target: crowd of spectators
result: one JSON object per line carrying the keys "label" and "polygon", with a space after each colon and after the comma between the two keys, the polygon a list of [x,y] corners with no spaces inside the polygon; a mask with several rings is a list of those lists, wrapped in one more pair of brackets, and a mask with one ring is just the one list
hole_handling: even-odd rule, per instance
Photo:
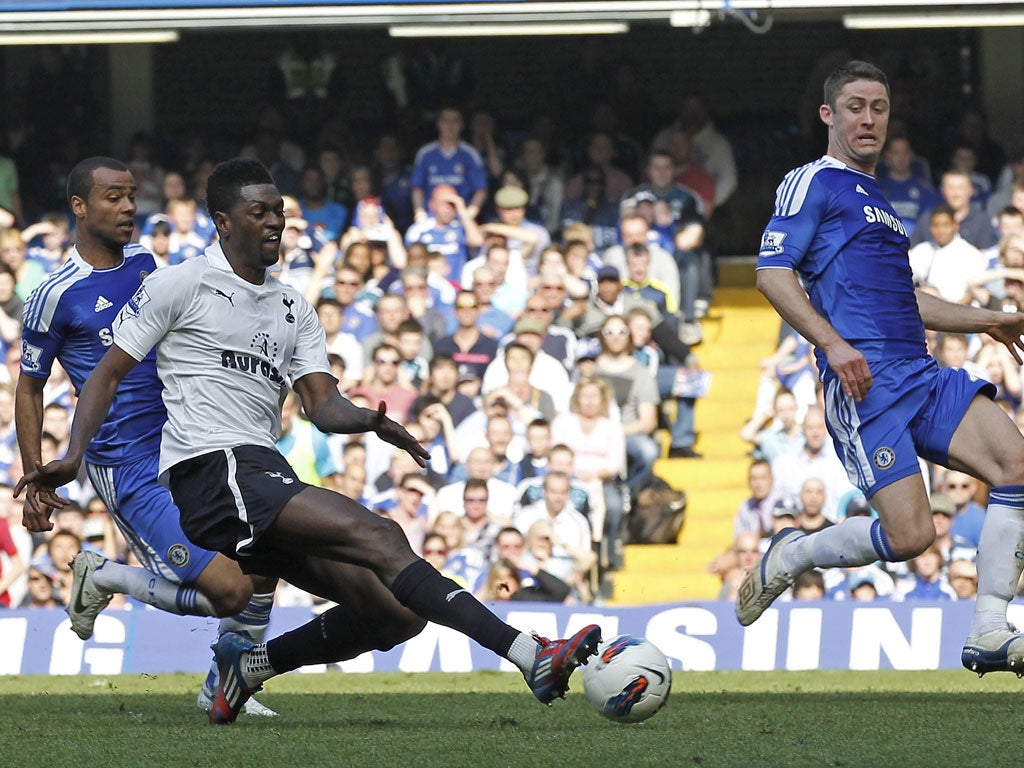
{"label": "crowd of spectators", "polygon": [[[364,151],[324,130],[312,144],[295,141],[279,108],[263,109],[246,143],[217,152],[194,135],[168,156],[151,136],[138,134],[125,157],[138,185],[138,240],[166,265],[196,257],[217,235],[205,208],[205,181],[216,162],[236,153],[263,161],[287,197],[278,277],[301,290],[317,308],[339,386],[353,401],[373,408],[382,401],[432,453],[427,471],[373,437],[320,435],[291,400],[285,402],[280,448],[305,480],[335,488],[399,522],[416,551],[479,594],[495,599],[599,600],[609,594],[603,575],[622,566],[623,518],[661,456],[699,460],[695,407],[711,381],[694,354],[712,298],[713,215],[737,190],[737,169],[731,148],[699,96],[688,93],[671,123],[650,137],[632,137],[606,113],[587,133],[559,142],[552,127],[504,131],[494,113],[442,105],[434,114],[433,139],[417,148],[392,131],[379,131]],[[909,133],[893,126],[879,180],[915,244],[910,257],[915,280],[947,299],[1019,311],[1024,298],[1024,156],[1008,156],[987,137],[981,114],[969,110],[944,159],[916,155]],[[76,503],[46,540],[28,535],[9,487],[22,475],[13,419],[13,390],[19,374],[21,307],[30,292],[70,255],[74,240],[66,210],[22,204],[18,178],[43,173],[0,156],[0,465],[0,604],[44,605],[67,598],[66,557],[52,548],[96,547],[121,562],[132,555],[85,480],[66,491]],[[756,402],[741,435],[751,443],[750,496],[737,515],[735,543],[711,564],[729,597],[774,530],[794,523],[809,530],[871,509],[850,484],[824,429],[811,345],[785,326],[763,366]],[[959,484],[924,465],[934,496],[942,562],[889,573],[878,567],[822,575],[825,597],[936,594],[966,594],[977,531],[964,522],[967,509]],[[995,384],[1008,413],[1023,426],[1021,372],[1000,345],[948,333],[928,339],[943,364],[970,367]],[[59,456],[67,439],[75,398],[68,382],[56,369],[46,392],[44,456]],[[68,155],[44,171],[58,181],[79,158]],[[817,583],[800,584],[794,593],[817,594]],[[289,603],[314,599],[288,589]]]}
{"label": "crowd of spectators", "polygon": [[[609,595],[607,573],[621,567],[624,523],[632,497],[650,481],[659,457],[697,459],[695,408],[711,382],[690,348],[702,342],[702,322],[712,299],[707,222],[736,187],[736,170],[728,142],[716,131],[700,98],[689,96],[677,120],[645,147],[610,129],[593,131],[571,148],[554,147],[544,133],[503,137],[490,113],[466,114],[453,104],[436,109],[433,141],[405,149],[394,133],[380,133],[366,157],[328,140],[304,146],[287,135],[277,109],[263,111],[249,141],[231,153],[259,159],[270,169],[286,200],[278,278],[299,289],[318,310],[338,386],[354,402],[371,408],[385,402],[390,416],[404,423],[432,454],[427,471],[372,435],[323,435],[308,423],[293,396],[284,401],[280,447],[303,480],[339,490],[398,522],[415,550],[478,594],[492,599],[599,600]],[[22,475],[11,408],[19,367],[21,305],[41,281],[74,253],[67,210],[44,211],[26,221],[18,177],[38,172],[0,160],[0,346],[6,355],[0,383],[0,484],[9,489]],[[137,239],[165,266],[194,258],[217,237],[204,202],[205,180],[220,156],[190,141],[179,165],[162,161],[153,137],[139,133],[124,158],[137,183]],[[64,491],[75,503],[48,537],[30,537],[20,525],[20,501],[10,499],[0,529],[0,594],[42,605],[41,577],[49,580],[53,599],[62,603],[68,554],[51,552],[53,539],[67,538],[68,550],[96,546],[116,560],[131,556],[106,512],[102,541],[90,535],[96,501],[85,479]],[[60,455],[66,445],[75,399],[66,378],[56,370],[45,392],[44,457]],[[311,599],[287,590],[289,603]]]}
{"label": "crowd of spectators", "polygon": [[[912,241],[908,263],[916,285],[949,301],[1013,312],[1024,311],[1024,164],[1021,157],[1009,158],[986,135],[978,113],[969,110],[935,189],[928,161],[914,154],[911,139],[900,130],[890,134],[879,172],[880,182]],[[748,479],[750,494],[736,513],[733,545],[709,563],[708,569],[722,578],[721,597],[733,600],[746,572],[757,565],[773,534],[788,526],[811,532],[853,515],[878,515],[851,482],[827,435],[812,345],[784,322],[776,349],[763,360],[754,411],[739,433],[751,446]],[[977,591],[976,555],[988,490],[967,474],[920,462],[931,497],[936,544],[909,562],[810,572],[799,579],[782,599],[863,600],[972,599]],[[942,366],[965,368],[994,385],[996,401],[1024,433],[1022,370],[1003,345],[984,335],[926,332],[930,352]]]}

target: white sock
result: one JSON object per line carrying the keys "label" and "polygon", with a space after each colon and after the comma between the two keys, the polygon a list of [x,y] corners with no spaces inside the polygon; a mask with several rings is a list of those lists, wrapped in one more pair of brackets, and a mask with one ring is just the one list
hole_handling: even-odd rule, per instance
{"label": "white sock", "polygon": [[1024,486],[1004,486],[991,489],[990,500],[982,530],[977,557],[978,591],[970,635],[976,637],[994,629],[1007,628],[1006,612],[1008,603],[1015,597],[1024,562],[1019,555],[1024,549]]}
{"label": "white sock", "polygon": [[102,566],[93,572],[93,579],[97,586],[112,593],[123,593],[173,614],[186,615],[213,616],[216,612],[211,602],[193,586],[177,583],[155,574],[141,567],[123,565],[106,559]]}
{"label": "white sock", "polygon": [[[254,594],[246,608],[241,613],[220,619],[218,630],[218,636],[231,632],[237,633],[247,637],[258,643],[262,643],[268,627],[270,610],[273,604],[274,592]],[[215,692],[219,675],[216,659],[213,659],[205,685],[209,690]],[[263,656],[265,661],[265,645],[263,645]]]}
{"label": "white sock", "polygon": [[532,673],[534,663],[538,647],[538,643],[531,636],[524,633],[520,633],[513,642],[508,652],[507,658],[512,662],[522,671],[524,675],[528,675]]}
{"label": "white sock", "polygon": [[[820,530],[793,541],[782,552],[781,561],[783,570],[794,578],[814,567],[826,568],[859,566],[868,564],[880,559],[892,559],[883,552],[888,548],[879,521],[867,517],[860,516],[849,518],[837,525]],[[884,542],[884,548],[879,550],[879,544]],[[883,542],[877,540],[881,534]]]}
{"label": "white sock", "polygon": [[243,675],[246,685],[254,689],[264,682],[277,674],[271,666],[269,662],[265,643],[260,643],[246,654],[242,664],[243,670]]}
{"label": "white sock", "polygon": [[274,592],[269,593],[253,594],[247,606],[241,613],[221,619],[218,630],[219,635],[231,632],[242,634],[258,643],[263,641],[269,622],[269,617],[274,598]]}

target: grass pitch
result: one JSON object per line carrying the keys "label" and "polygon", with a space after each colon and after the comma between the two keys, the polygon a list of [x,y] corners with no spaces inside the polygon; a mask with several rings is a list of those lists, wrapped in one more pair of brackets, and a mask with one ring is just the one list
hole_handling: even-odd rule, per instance
{"label": "grass pitch", "polygon": [[621,726],[599,717],[585,703],[580,672],[573,677],[573,693],[549,709],[537,704],[517,674],[290,674],[271,681],[259,698],[282,714],[273,720],[243,716],[232,726],[212,727],[193,702],[201,681],[198,675],[41,677],[0,677],[0,745],[6,767],[19,768],[146,766],[235,768],[347,766],[393,768],[404,766],[559,768],[619,766],[688,766],[746,768],[770,766],[927,768],[1024,765],[1021,681],[1010,675],[989,675],[981,680],[966,672],[781,672],[777,673],[728,672],[708,673],[676,672],[669,705],[647,723]]}

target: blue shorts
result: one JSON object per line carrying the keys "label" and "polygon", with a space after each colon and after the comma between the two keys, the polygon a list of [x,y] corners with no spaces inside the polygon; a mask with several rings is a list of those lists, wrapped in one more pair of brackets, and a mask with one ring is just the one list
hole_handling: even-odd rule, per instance
{"label": "blue shorts", "polygon": [[830,377],[825,386],[826,421],[838,455],[844,463],[850,480],[870,498],[879,488],[920,472],[918,457],[948,467],[948,450],[951,439],[971,403],[979,393],[992,397],[996,394],[993,385],[960,369],[940,368],[932,358],[894,360],[872,364],[873,384],[867,395],[860,403],[845,395],[838,380]]}
{"label": "blue shorts", "polygon": [[154,452],[128,464],[117,466],[87,464],[87,472],[94,489],[107,506],[113,519],[133,551],[147,570],[177,583],[193,583],[213,559],[215,553],[197,546],[190,541],[182,530],[179,511],[172,499],[170,492],[157,480],[159,456]]}

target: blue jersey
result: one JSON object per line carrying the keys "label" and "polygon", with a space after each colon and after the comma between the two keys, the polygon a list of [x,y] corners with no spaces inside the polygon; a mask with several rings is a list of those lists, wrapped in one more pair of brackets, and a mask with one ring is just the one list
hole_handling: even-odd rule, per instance
{"label": "blue jersey", "polygon": [[[124,260],[118,267],[98,270],[84,261],[75,249],[68,260],[30,295],[23,311],[21,374],[46,379],[56,358],[66,371],[77,392],[113,343],[111,327],[120,310],[137,291],[144,277],[157,269],[152,255],[135,244],[124,248]],[[86,460],[90,463],[115,466],[137,460],[145,453],[158,453],[166,412],[161,396],[162,386],[156,371],[155,348],[122,380],[106,420],[87,449]]]}
{"label": "blue jersey", "polygon": [[[827,156],[787,173],[777,190],[774,214],[763,235],[757,269],[782,268],[797,270],[804,280],[813,306],[870,363],[897,358],[927,357],[923,322],[919,313],[908,256],[909,240],[905,227],[871,175],[854,170],[835,159]],[[834,378],[820,350],[815,350],[819,368],[825,378]]]}
{"label": "blue jersey", "polygon": [[942,201],[941,195],[927,182],[919,178],[912,176],[905,180],[898,181],[888,177],[879,177],[878,182],[880,188],[892,206],[903,222],[908,234],[912,234],[918,220],[925,211]]}
{"label": "blue jersey", "polygon": [[405,234],[405,243],[407,247],[417,242],[423,243],[430,252],[438,252],[445,256],[451,270],[449,274],[453,276],[460,275],[467,260],[467,250],[465,230],[460,220],[455,219],[448,225],[440,225],[435,218],[431,216],[420,222],[413,224]]}
{"label": "blue jersey", "polygon": [[487,187],[487,178],[481,158],[475,148],[465,142],[460,142],[458,148],[450,154],[446,154],[436,141],[422,146],[416,154],[411,180],[411,187],[424,190],[425,199],[429,200],[432,190],[439,185],[452,185],[467,204],[474,193]]}

